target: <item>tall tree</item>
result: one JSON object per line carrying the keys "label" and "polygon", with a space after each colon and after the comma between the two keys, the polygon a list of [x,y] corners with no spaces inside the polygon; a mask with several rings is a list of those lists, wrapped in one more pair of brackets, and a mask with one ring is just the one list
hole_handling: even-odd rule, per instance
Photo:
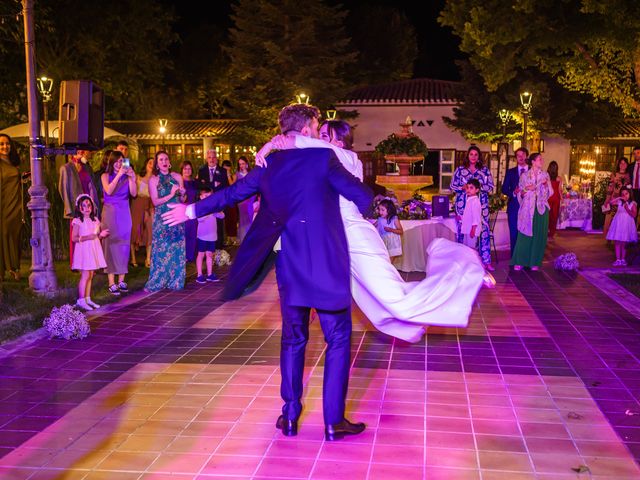
{"label": "tall tree", "polygon": [[507,139],[512,140],[521,139],[522,125],[519,93],[523,88],[533,93],[532,111],[530,116],[529,132],[555,133],[571,139],[583,140],[614,133],[615,121],[623,118],[621,109],[606,102],[597,102],[589,95],[569,91],[558,84],[550,75],[531,69],[521,71],[519,76],[500,86],[494,92],[489,92],[479,72],[467,61],[458,62],[462,80],[457,90],[458,97],[463,103],[454,109],[454,118],[445,119],[446,123],[460,132],[467,138],[480,141],[493,142],[500,140],[502,136],[502,125],[497,114],[503,107],[513,112],[513,117],[506,127]]}
{"label": "tall tree", "polygon": [[461,39],[461,49],[469,54],[472,63],[482,76],[489,90],[494,91],[518,76],[522,70],[532,68],[549,75],[567,89],[591,95],[595,99],[609,102],[621,108],[628,115],[640,115],[640,27],[633,20],[640,15],[640,3],[635,0],[494,0],[448,0],[439,18],[440,23],[451,28]]}
{"label": "tall tree", "polygon": [[[105,90],[106,118],[146,118],[162,108],[170,97],[164,86],[165,73],[173,66],[168,54],[168,46],[179,39],[171,28],[173,17],[171,9],[153,0],[113,0],[109,2],[88,2],[84,0],[41,0],[35,3],[36,37],[36,55],[38,75],[45,74],[57,80],[90,79]],[[24,120],[26,111],[26,97],[22,17],[18,23],[6,22],[0,29],[0,73],[3,79],[1,90],[3,106],[0,119],[5,125]],[[3,9],[20,11],[20,3],[13,0],[3,0]],[[52,104],[55,110],[57,96],[56,88]]]}
{"label": "tall tree", "polygon": [[310,96],[312,103],[322,108],[328,107],[338,98],[343,95],[348,84],[347,68],[355,61],[356,55],[351,49],[344,25],[346,13],[340,6],[328,6],[320,0],[309,0],[302,5],[296,0],[240,0],[233,8],[232,18],[234,25],[230,32],[230,43],[225,49],[230,59],[230,82],[235,87],[229,99],[238,113],[250,119],[251,123],[243,132],[248,140],[258,143],[267,139],[274,132],[277,125],[277,112],[285,105],[291,103],[296,93],[303,92]]}
{"label": "tall tree", "polygon": [[350,11],[348,18],[348,29],[354,46],[359,53],[357,60],[350,72],[350,78],[359,85],[374,84],[384,82],[390,82],[412,78],[414,70],[414,66],[418,53],[416,30],[404,12],[399,11],[397,7],[367,4],[357,6]]}

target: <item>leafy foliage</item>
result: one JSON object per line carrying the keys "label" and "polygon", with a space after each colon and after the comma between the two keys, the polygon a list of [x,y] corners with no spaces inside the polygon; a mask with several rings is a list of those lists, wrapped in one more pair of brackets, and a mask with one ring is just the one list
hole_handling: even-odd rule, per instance
{"label": "leafy foliage", "polygon": [[232,18],[235,24],[230,30],[229,44],[224,49],[230,60],[229,80],[234,89],[228,98],[239,116],[251,119],[251,125],[245,128],[243,134],[257,143],[267,140],[276,131],[278,110],[292,101],[297,93],[303,92],[310,96],[312,103],[322,109],[327,108],[344,93],[348,82],[347,67],[355,62],[356,54],[350,46],[344,23],[347,12],[340,6],[330,6],[320,0],[308,0],[302,9],[299,2],[288,0],[266,2],[258,0],[240,0],[233,8]]}
{"label": "leafy foliage", "polygon": [[493,92],[509,82],[520,79],[521,73],[530,69],[549,75],[569,90],[587,94],[597,100],[608,102],[621,108],[627,115],[640,113],[640,49],[637,39],[640,34],[640,25],[627,19],[639,17],[640,3],[630,0],[570,0],[561,2],[550,0],[512,2],[508,0],[448,0],[439,18],[440,24],[450,27],[461,39],[461,49],[469,54],[471,62],[481,75],[489,91]]}
{"label": "leafy foliage", "polygon": [[376,145],[375,151],[383,155],[401,155],[416,156],[420,155],[427,156],[428,150],[426,143],[416,135],[410,135],[403,137],[393,133]]}
{"label": "leafy foliage", "polygon": [[409,20],[404,12],[399,11],[397,7],[384,5],[374,5],[368,4],[355,6],[348,15],[347,24],[354,48],[359,52],[357,60],[349,70],[349,80],[357,85],[368,85],[380,83],[382,78],[386,83],[411,78],[413,74],[413,67],[418,54],[417,38],[415,28]]}

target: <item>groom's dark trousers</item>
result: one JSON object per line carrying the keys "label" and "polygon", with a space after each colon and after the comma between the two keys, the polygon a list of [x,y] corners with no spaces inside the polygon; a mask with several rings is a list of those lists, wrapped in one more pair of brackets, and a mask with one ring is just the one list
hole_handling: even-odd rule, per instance
{"label": "groom's dark trousers", "polygon": [[283,414],[288,420],[297,420],[301,411],[302,381],[305,349],[309,334],[309,314],[311,307],[318,311],[327,346],[324,377],[323,405],[325,424],[334,425],[343,421],[350,362],[351,306],[349,256],[347,242],[339,206],[340,195],[354,202],[362,213],[369,211],[372,200],[371,190],[343,168],[331,149],[315,148],[300,150],[287,150],[274,153],[268,157],[269,168],[255,168],[243,179],[195,204],[195,212],[198,217],[215,212],[257,193],[261,193],[261,207],[239,249],[224,286],[223,299],[234,299],[255,289],[257,279],[263,278],[277,240],[281,238],[282,251],[277,256],[276,267],[283,321],[281,351]]}
{"label": "groom's dark trousers", "polygon": [[[323,399],[324,422],[328,425],[338,424],[343,420],[344,415],[350,363],[350,343],[352,327],[350,308],[338,311],[317,310],[321,325],[327,345],[324,368]],[[281,305],[283,319],[280,363],[282,380],[281,387],[281,396],[285,403],[282,410],[284,417],[295,419],[299,418],[302,408],[303,378],[305,350],[309,336],[309,324],[310,308]]]}

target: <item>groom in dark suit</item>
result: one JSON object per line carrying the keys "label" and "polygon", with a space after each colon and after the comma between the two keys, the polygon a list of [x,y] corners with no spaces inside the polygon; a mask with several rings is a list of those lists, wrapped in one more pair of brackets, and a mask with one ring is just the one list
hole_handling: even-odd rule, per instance
{"label": "groom in dark suit", "polygon": [[517,226],[518,213],[520,204],[517,198],[519,191],[519,181],[520,175],[528,170],[528,166],[526,160],[529,154],[527,148],[521,147],[515,153],[517,165],[513,168],[507,170],[504,181],[502,185],[502,193],[508,197],[507,210],[508,222],[510,234],[510,239],[511,255],[513,255],[518,233]]}
{"label": "groom in dark suit", "polygon": [[[309,335],[310,308],[316,308],[327,345],[324,369],[323,406],[326,440],[336,440],[365,430],[364,423],[352,423],[345,419],[345,404],[350,363],[351,319],[350,269],[346,237],[339,209],[339,195],[354,202],[362,213],[367,213],[372,203],[372,192],[341,165],[332,150],[323,148],[278,151],[268,156],[269,168],[254,168],[245,178],[191,206],[177,205],[162,217],[170,225],[218,211],[258,193],[262,196],[260,209],[239,249],[222,294],[226,300],[241,297],[263,270],[277,240],[281,237],[282,249],[276,260],[276,272],[283,321],[281,347],[281,395],[285,403],[276,425],[287,436],[296,435],[302,407],[303,374],[305,350]],[[282,133],[289,136],[302,135],[317,137],[319,111],[311,105],[296,104],[284,108],[278,117]]]}

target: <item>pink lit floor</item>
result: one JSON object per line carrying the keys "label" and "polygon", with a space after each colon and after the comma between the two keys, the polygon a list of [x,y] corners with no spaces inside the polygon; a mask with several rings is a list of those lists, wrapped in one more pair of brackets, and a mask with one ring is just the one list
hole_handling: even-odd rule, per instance
{"label": "pink lit floor", "polygon": [[221,286],[190,283],[184,291],[130,299],[118,308],[91,318],[93,334],[83,341],[40,340],[18,348],[0,360],[0,479],[268,479],[509,479],[571,480],[581,478],[628,480],[640,478],[640,321],[581,276],[556,273],[547,263],[541,272],[510,272],[503,258],[496,273],[497,289],[481,291],[468,329],[431,329],[425,341],[413,346],[374,332],[355,307],[348,417],[368,424],[364,434],[337,442],[324,442],[321,405],[324,342],[318,324],[314,321],[308,348],[304,408],[298,437],[285,439],[274,427],[280,409],[278,356],[280,315],[273,275],[250,297],[223,305],[216,298]]}

